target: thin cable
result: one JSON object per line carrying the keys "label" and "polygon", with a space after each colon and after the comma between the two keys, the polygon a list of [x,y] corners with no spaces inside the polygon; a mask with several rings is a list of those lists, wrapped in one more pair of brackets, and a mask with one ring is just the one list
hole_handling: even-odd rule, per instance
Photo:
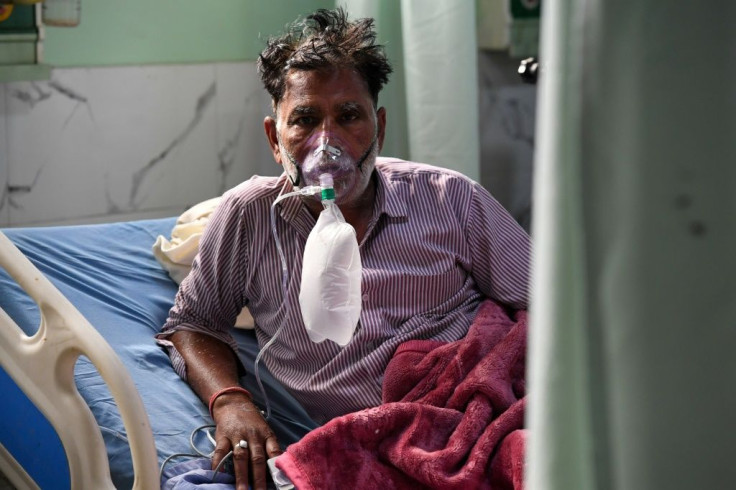
{"label": "thin cable", "polygon": [[272,414],[275,419],[279,419],[283,422],[300,427],[308,432],[314,429],[314,427],[309,427],[288,417],[281,415],[277,413],[273,413],[275,414]]}
{"label": "thin cable", "polygon": [[[214,450],[208,453],[206,453],[199,449],[195,441],[196,434],[201,431],[213,445],[213,449],[216,445],[216,442],[212,435],[211,431],[206,429],[216,428],[215,424],[207,424],[195,428],[190,434],[189,442],[191,447],[198,454],[186,453],[175,453],[166,458],[161,464],[159,474],[159,481],[162,480],[165,467],[172,459],[179,457],[200,457],[211,458],[214,454]],[[273,417],[300,427],[308,431],[312,430],[312,428],[298,422],[287,417],[274,413]],[[218,471],[228,458],[232,456],[233,451],[230,451],[221,461],[215,469],[215,474],[212,480],[213,484]],[[263,350],[269,345],[267,344]]]}
{"label": "thin cable", "polygon": [[214,483],[219,471],[221,467],[226,461],[229,458],[233,455],[234,450],[232,450],[227,453],[214,469],[214,473],[212,478],[211,483]]}
{"label": "thin cable", "polygon": [[[189,442],[191,447],[198,454],[188,453],[176,453],[169,456],[162,462],[159,473],[159,481],[162,480],[165,467],[173,458],[182,457],[202,457],[211,458],[214,454],[214,450],[209,453],[202,452],[197,446],[194,440],[195,437],[198,432],[203,431],[209,441],[213,444],[213,449],[216,444],[216,442],[209,431],[205,429],[216,428],[216,425],[211,424],[207,424],[195,428],[190,434]],[[220,462],[215,469],[215,473],[212,480],[213,484],[217,473],[223,464],[228,458],[232,456],[233,451],[231,450]]]}
{"label": "thin cable", "polygon": [[[277,232],[275,214],[276,205],[285,198],[298,195],[313,195],[322,191],[320,186],[309,186],[304,188],[285,194],[279,196],[273,203],[270,208],[271,220],[271,228],[281,263],[282,267],[282,278],[281,283],[285,309],[284,318],[288,316],[287,286],[288,276],[287,261]],[[270,340],[259,350],[254,363],[254,370],[257,383],[265,404],[265,420],[269,421],[271,417],[271,411],[270,404],[260,377],[259,364],[263,354],[275,341],[283,328],[285,321],[279,327]]]}
{"label": "thin cable", "polygon": [[[216,446],[216,442],[209,431],[205,429],[212,428],[216,428],[216,425],[212,424],[207,424],[198,427],[193,430],[190,435],[190,445],[200,456],[207,457],[211,457],[214,453],[214,447]],[[208,439],[213,445],[213,451],[209,453],[205,453],[200,450],[197,446],[194,440],[195,435],[200,431],[203,431]]]}
{"label": "thin cable", "polygon": [[[272,230],[282,266],[282,293],[285,300],[287,295],[288,270],[286,259],[277,231],[275,217],[276,204],[288,197],[299,195],[313,195],[321,192],[321,186],[309,186],[280,196],[275,200],[271,207],[271,218]],[[216,442],[209,431],[204,430],[217,426],[212,424],[207,424],[195,428],[190,435],[190,445],[197,454],[183,453],[176,453],[166,458],[162,463],[159,474],[159,481],[163,478],[164,469],[171,459],[178,457],[212,457],[214,452],[206,454],[199,450],[194,441],[195,434],[200,431],[204,431],[208,439],[216,446]],[[265,420],[270,420],[271,416],[270,403],[259,375],[259,363],[263,354],[275,341],[283,328],[283,322],[269,341],[261,348],[256,357],[254,365],[256,379],[264,401],[266,409]],[[223,458],[215,468],[212,482],[213,484],[221,467],[234,454],[232,449]],[[283,417],[278,417],[308,430],[312,428]],[[288,313],[288,302],[285,301],[285,318]]]}
{"label": "thin cable", "polygon": [[270,403],[266,394],[264,387],[260,378],[259,369],[259,363],[263,353],[265,352],[267,348],[271,346],[275,341],[283,328],[283,323],[277,330],[273,336],[264,346],[259,352],[255,359],[254,366],[255,374],[257,383],[262,396],[264,400],[265,408],[265,420],[269,421],[271,417]]}
{"label": "thin cable", "polygon": [[[216,441],[212,435],[213,434],[209,431],[207,431],[205,432],[207,437],[211,442],[214,448],[216,445]],[[210,427],[216,427],[214,425]]]}
{"label": "thin cable", "polygon": [[176,453],[167,457],[162,463],[160,467],[159,476],[159,483],[163,479],[163,475],[166,464],[168,464],[171,459],[178,457],[197,457],[201,456],[197,454],[185,453]]}

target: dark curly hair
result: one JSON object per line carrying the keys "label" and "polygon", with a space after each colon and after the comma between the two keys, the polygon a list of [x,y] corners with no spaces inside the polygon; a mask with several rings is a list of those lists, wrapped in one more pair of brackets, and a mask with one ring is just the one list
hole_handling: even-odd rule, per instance
{"label": "dark curly hair", "polygon": [[387,82],[392,69],[385,55],[382,45],[376,44],[376,33],[374,29],[374,20],[370,18],[360,19],[350,22],[346,12],[341,8],[333,10],[321,9],[301,20],[296,21],[287,27],[285,34],[269,39],[258,60],[258,70],[264,86],[271,96],[275,108],[284,96],[286,76],[290,69],[303,70],[317,70],[325,68],[346,68],[355,69],[365,81],[376,106],[379,92]]}

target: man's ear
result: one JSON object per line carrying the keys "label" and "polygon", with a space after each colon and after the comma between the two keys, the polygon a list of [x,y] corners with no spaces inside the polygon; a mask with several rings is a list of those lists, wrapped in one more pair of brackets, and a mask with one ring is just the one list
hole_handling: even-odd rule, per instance
{"label": "man's ear", "polygon": [[379,152],[381,151],[384,143],[386,126],[386,111],[385,107],[380,107],[377,112],[377,133],[378,148]]}
{"label": "man's ear", "polygon": [[264,120],[264,130],[274,157],[275,161],[280,164],[283,165],[281,158],[281,153],[278,138],[277,126],[276,121],[273,117],[267,116]]}

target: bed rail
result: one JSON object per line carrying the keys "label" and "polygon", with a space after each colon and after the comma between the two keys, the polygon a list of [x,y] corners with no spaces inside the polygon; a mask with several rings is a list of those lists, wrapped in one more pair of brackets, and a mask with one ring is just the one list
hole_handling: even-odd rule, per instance
{"label": "bed rail", "polygon": [[[128,437],[135,474],[134,489],[160,488],[156,450],[150,424],[141,399],[125,367],[111,347],[81,314],[4,234],[0,231],[0,264],[38,305],[41,313],[41,321],[37,333],[30,337],[25,334],[4,310],[0,309],[0,365],[47,418],[56,431],[63,445],[68,460],[72,488],[89,489],[114,488],[110,476],[107,453],[98,425],[86,403],[77,390],[74,378],[74,367],[80,355],[85,355],[95,366],[108,386],[121,414]],[[12,465],[5,454],[5,469],[12,480],[15,471],[15,484],[23,483],[33,489],[32,480]]]}

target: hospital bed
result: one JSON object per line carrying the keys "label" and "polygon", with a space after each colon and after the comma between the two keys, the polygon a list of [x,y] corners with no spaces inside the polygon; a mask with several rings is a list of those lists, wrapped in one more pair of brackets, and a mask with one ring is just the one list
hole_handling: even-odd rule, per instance
{"label": "hospital bed", "polygon": [[[159,466],[172,455],[192,453],[193,433],[212,422],[204,405],[172,368],[167,354],[152,338],[165,321],[178,287],[153,256],[152,246],[158,236],[169,236],[176,218],[159,219],[92,225],[4,229],[0,237],[0,386],[3,396],[0,411],[0,470],[17,488],[159,488]],[[245,366],[252,366],[259,347],[252,330],[237,330],[234,334],[239,346],[239,357]],[[273,415],[282,431],[300,433],[278,409],[294,402],[287,396],[269,396]],[[253,376],[245,376],[242,383],[255,395],[260,392]],[[260,377],[267,390],[277,385],[264,367]]]}

